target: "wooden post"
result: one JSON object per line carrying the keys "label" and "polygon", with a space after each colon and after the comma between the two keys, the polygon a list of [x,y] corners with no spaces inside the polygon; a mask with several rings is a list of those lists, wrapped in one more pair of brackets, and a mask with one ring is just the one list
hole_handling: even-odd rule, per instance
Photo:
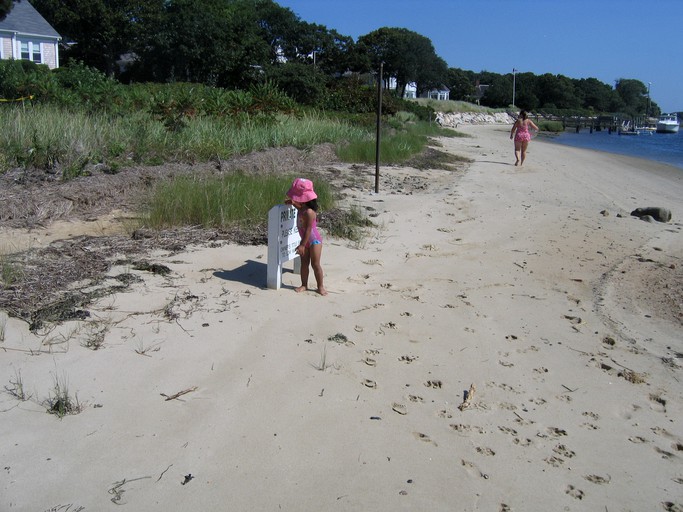
{"label": "wooden post", "polygon": [[375,193],[379,193],[379,186],[380,150],[381,128],[382,99],[383,79],[383,63],[381,61],[378,84],[378,100],[377,109],[376,132],[376,159],[375,182]]}

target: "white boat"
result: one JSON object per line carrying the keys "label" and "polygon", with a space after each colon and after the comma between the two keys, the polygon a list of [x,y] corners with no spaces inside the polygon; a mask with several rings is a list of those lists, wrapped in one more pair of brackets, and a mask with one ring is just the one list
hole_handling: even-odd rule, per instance
{"label": "white boat", "polygon": [[679,129],[679,125],[677,116],[676,112],[671,114],[662,114],[659,118],[656,128],[657,133],[677,133]]}

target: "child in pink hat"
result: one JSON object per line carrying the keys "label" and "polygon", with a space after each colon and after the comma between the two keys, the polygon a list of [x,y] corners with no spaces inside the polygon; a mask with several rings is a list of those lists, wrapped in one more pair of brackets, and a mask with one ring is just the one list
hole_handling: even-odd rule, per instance
{"label": "child in pink hat", "polygon": [[297,220],[297,226],[301,240],[300,245],[295,249],[301,258],[301,276],[302,286],[295,288],[296,292],[306,291],[308,287],[309,265],[313,268],[318,287],[318,293],[324,296],[328,294],[323,285],[323,271],[320,262],[322,250],[322,238],[317,228],[317,195],[314,190],[312,181],[304,178],[296,178],[286,194],[288,198],[284,203],[293,205],[298,211]]}

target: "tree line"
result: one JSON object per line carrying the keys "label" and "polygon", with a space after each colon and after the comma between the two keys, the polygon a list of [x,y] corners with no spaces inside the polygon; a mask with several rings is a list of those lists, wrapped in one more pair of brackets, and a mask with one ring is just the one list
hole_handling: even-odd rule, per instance
{"label": "tree line", "polygon": [[[329,102],[330,87],[336,88],[341,78],[349,75],[373,77],[383,63],[384,76],[396,79],[395,95],[402,96],[408,83],[416,83],[418,94],[443,85],[449,88],[451,100],[479,101],[483,105],[495,108],[508,108],[513,102],[513,78],[515,82],[515,106],[533,111],[591,113],[618,112],[633,116],[658,115],[659,107],[649,99],[646,85],[637,80],[620,78],[613,87],[594,78],[578,79],[548,74],[476,72],[449,67],[437,54],[429,38],[407,29],[383,27],[359,37],[357,41],[323,25],[308,23],[273,0],[31,0],[32,4],[62,36],[66,46],[61,60],[81,62],[123,82],[191,82],[231,89],[244,89],[269,80],[298,102],[315,106]],[[11,0],[0,0],[0,20],[12,5]],[[477,95],[477,85],[487,85],[484,95]]]}

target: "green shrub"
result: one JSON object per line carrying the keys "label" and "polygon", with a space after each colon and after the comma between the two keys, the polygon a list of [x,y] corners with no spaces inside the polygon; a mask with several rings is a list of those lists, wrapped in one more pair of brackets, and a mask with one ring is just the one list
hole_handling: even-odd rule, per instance
{"label": "green shrub", "polygon": [[558,133],[564,131],[563,123],[559,121],[552,121],[540,120],[536,123],[540,131],[545,131],[549,132]]}
{"label": "green shrub", "polygon": [[10,100],[15,100],[32,96],[34,101],[46,101],[47,92],[54,89],[53,77],[49,69],[46,65],[39,65],[30,61],[22,60],[0,60],[0,98]]}

